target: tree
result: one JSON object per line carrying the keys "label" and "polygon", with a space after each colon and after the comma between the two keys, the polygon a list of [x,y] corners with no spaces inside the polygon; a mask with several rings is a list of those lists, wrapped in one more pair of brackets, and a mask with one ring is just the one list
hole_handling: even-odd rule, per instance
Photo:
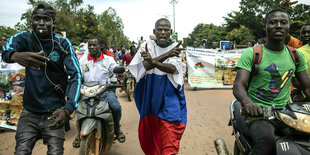
{"label": "tree", "polygon": [[83,0],[57,0],[53,1],[33,0],[29,0],[27,3],[33,7],[21,15],[21,21],[15,25],[15,29],[20,31],[21,30],[31,29],[30,23],[32,11],[39,3],[46,3],[52,6],[56,11],[55,28],[54,32],[61,31],[65,31],[67,35],[71,42],[75,43],[79,43],[86,39],[91,37],[96,36],[101,39],[106,39],[109,43],[121,46],[120,44],[129,44],[128,38],[124,35],[123,30],[124,27],[121,18],[117,16],[116,11],[112,8],[110,8],[101,15],[97,15],[94,11],[94,7],[89,5],[84,8],[80,6],[83,4]]}
{"label": "tree", "polygon": [[0,26],[0,35],[5,35],[9,37],[16,33],[18,32],[14,29],[10,27],[2,26]]}
{"label": "tree", "polygon": [[[280,4],[281,0],[241,0],[239,8],[240,8],[240,11],[234,11],[230,13],[225,17],[224,18],[226,22],[226,26],[228,31],[232,31],[234,29],[238,28],[242,25],[251,30],[256,39],[259,38],[265,37],[265,33],[264,29],[265,25],[264,21],[266,13],[272,9],[281,7],[280,6]],[[292,27],[290,33],[295,36],[295,35],[299,36],[298,32],[301,27],[302,22],[296,22],[299,21],[304,21],[305,23],[309,23],[310,19],[310,6],[305,4],[298,4],[298,5],[291,7],[286,10],[290,16],[291,20],[289,21],[292,23],[300,23]]]}
{"label": "tree", "polygon": [[206,24],[200,23],[194,28],[193,32],[189,34],[189,36],[185,41],[184,46],[191,46],[193,42],[193,41],[197,41],[200,44],[202,44],[202,40],[205,39],[207,39],[207,46],[211,47],[212,42],[216,41],[217,42],[218,42],[225,39],[226,34],[225,27],[223,26],[217,26],[213,24]]}
{"label": "tree", "polygon": [[256,38],[261,38],[265,36],[264,25],[264,16],[267,12],[273,8],[278,8],[280,5],[281,0],[271,0],[273,1],[267,0],[241,0],[239,8],[240,8],[240,11],[232,11],[234,12],[228,14],[228,17],[224,17],[224,18],[226,22],[227,30],[230,31],[236,28],[238,28],[242,25],[248,28],[252,31]]}
{"label": "tree", "polygon": [[249,29],[242,25],[238,28],[236,28],[229,32],[226,37],[227,39],[228,40],[235,41],[236,44],[241,44],[241,45],[245,44],[250,41],[252,42],[256,39],[255,38],[252,33]]}
{"label": "tree", "polygon": [[300,33],[300,30],[303,25],[308,24],[310,23],[310,5],[303,4],[299,4],[291,8],[288,8],[287,11],[289,13],[290,17],[290,34],[296,37],[299,37]]}
{"label": "tree", "polygon": [[109,46],[113,46],[117,48],[121,48],[122,45],[126,45],[128,47],[130,44],[129,38],[124,35],[123,31],[124,25],[123,27],[122,19],[118,16],[117,15],[116,10],[110,7],[108,9],[98,16],[97,20],[98,20],[101,36],[107,41],[108,45]]}

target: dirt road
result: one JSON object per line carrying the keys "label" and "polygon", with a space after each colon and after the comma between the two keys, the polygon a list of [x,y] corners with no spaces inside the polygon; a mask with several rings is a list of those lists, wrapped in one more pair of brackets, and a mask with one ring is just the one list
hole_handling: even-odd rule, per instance
{"label": "dirt road", "polygon": [[[180,155],[211,155],[216,154],[213,142],[215,139],[220,137],[225,139],[228,148],[231,152],[233,148],[233,136],[231,136],[232,128],[227,126],[229,119],[229,106],[230,102],[233,97],[231,89],[199,89],[194,91],[187,85],[185,85],[185,92],[187,103],[188,118],[186,130],[181,141]],[[144,155],[140,147],[138,139],[137,126],[138,128],[139,115],[134,102],[128,102],[125,92],[118,94],[122,107],[123,111],[121,123],[122,125],[122,129],[126,135],[127,139],[125,143],[123,144],[116,142],[108,154],[111,155]],[[7,131],[3,133],[0,133],[0,155],[10,155],[14,153],[15,143],[15,132]],[[72,147],[72,142],[77,132],[75,126],[74,119],[71,123],[71,130],[66,133],[65,150],[65,155],[77,155],[79,150]],[[41,155],[46,154],[47,149],[40,139],[37,143],[33,151],[33,155]]]}

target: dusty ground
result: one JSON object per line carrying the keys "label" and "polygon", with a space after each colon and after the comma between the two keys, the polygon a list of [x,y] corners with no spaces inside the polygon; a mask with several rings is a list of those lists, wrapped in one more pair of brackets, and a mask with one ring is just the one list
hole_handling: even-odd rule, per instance
{"label": "dusty ground", "polygon": [[[215,139],[220,137],[225,139],[228,149],[231,152],[233,148],[233,136],[231,136],[232,128],[227,126],[229,119],[229,106],[230,102],[233,97],[231,89],[198,89],[195,91],[187,85],[185,87],[185,93],[187,102],[188,120],[186,129],[181,142],[180,155],[211,155],[216,154],[213,142]],[[118,94],[123,110],[122,121],[121,119],[122,129],[128,138],[124,144],[116,142],[108,154],[111,155],[144,155],[139,144],[137,131],[139,116],[134,102],[129,102],[125,93]],[[10,155],[14,153],[15,143],[15,132],[11,131],[0,133],[0,155]],[[72,142],[77,131],[76,130],[74,121],[71,121],[71,131],[66,133],[65,150],[65,155],[77,155],[79,150],[72,147]],[[46,154],[47,147],[42,144],[42,140],[37,142],[37,143],[33,151],[33,155],[39,155]]]}

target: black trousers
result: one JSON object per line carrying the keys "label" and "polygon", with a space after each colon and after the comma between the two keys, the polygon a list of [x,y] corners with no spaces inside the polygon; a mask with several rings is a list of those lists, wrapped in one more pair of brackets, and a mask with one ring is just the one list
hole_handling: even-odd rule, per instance
{"label": "black trousers", "polygon": [[24,110],[23,110],[20,115],[19,121],[18,122],[17,129],[15,137],[16,140],[15,155],[28,155],[32,154],[32,149],[34,148],[35,144],[39,139],[43,139],[43,143],[48,146],[48,149],[47,154],[50,155],[62,155],[64,151],[63,145],[64,143],[65,130],[64,127],[61,129],[55,130],[51,130],[47,128],[55,121],[46,119],[53,114],[51,112],[47,113],[35,113]]}
{"label": "black trousers", "polygon": [[273,125],[270,121],[264,120],[258,120],[251,122],[248,127],[250,136],[254,142],[254,146],[251,152],[250,151],[250,155],[273,155],[276,153],[276,149],[275,130],[276,128],[274,124]]}

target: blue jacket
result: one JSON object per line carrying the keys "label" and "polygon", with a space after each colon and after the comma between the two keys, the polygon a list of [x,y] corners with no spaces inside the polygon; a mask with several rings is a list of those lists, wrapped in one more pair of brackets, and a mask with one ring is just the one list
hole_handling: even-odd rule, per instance
{"label": "blue jacket", "polygon": [[[44,67],[37,71],[26,68],[25,84],[25,88],[23,98],[23,106],[26,110],[34,112],[47,112],[55,110],[62,107],[69,109],[72,113],[77,107],[77,103],[79,98],[80,93],[81,79],[81,72],[79,67],[79,63],[71,44],[69,40],[66,38],[58,36],[54,33],[52,39],[44,40],[40,40],[42,46],[44,51],[44,55],[49,57],[50,61],[48,62],[48,66],[50,67],[55,80],[62,85],[62,89],[66,91],[67,103],[61,103],[60,99],[54,87],[47,78],[44,71]],[[3,46],[3,51],[2,58],[4,62],[10,63],[14,63],[10,58],[14,52],[37,52],[42,50],[39,42],[32,31],[28,32],[26,31],[22,31],[9,38],[7,44]],[[68,80],[68,75],[70,77]]]}

